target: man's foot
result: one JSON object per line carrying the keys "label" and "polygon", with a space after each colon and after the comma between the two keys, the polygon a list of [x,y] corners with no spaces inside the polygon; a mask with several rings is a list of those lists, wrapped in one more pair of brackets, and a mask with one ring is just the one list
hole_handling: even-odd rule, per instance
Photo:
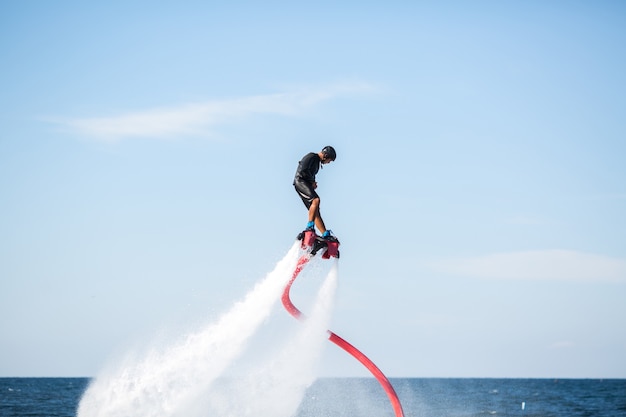
{"label": "man's foot", "polygon": [[332,231],[333,230],[327,230],[321,235],[322,239],[327,239],[325,240],[333,239],[337,239],[333,236]]}
{"label": "man's foot", "polygon": [[311,222],[308,222],[306,227],[305,230],[314,230],[315,226],[314,222],[313,221],[309,221]]}

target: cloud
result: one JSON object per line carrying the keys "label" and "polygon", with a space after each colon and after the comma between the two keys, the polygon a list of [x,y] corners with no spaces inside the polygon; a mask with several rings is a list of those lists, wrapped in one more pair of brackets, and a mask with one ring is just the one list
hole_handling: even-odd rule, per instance
{"label": "cloud", "polygon": [[558,350],[571,348],[575,346],[574,342],[569,341],[565,340],[563,341],[559,341],[555,342],[548,346],[548,349],[554,350]]}
{"label": "cloud", "polygon": [[437,262],[434,266],[436,270],[461,275],[489,279],[514,280],[548,280],[602,282],[626,282],[626,261],[618,258],[612,258],[607,256],[567,250],[540,250],[503,253],[499,253],[476,257],[451,259],[443,262]]}
{"label": "cloud", "polygon": [[536,225],[540,225],[546,222],[540,218],[529,216],[522,215],[518,215],[510,218],[506,219],[506,223],[516,225],[529,225],[527,226]]}
{"label": "cloud", "polygon": [[132,138],[175,138],[189,136],[208,136],[216,125],[235,122],[251,115],[268,114],[287,116],[299,115],[324,102],[338,97],[377,91],[372,85],[363,83],[344,83],[315,88],[300,89],[289,92],[193,103],[171,107],[155,108],[107,117],[99,117],[64,119],[57,118],[49,120],[65,129],[80,135],[106,141],[116,141]]}

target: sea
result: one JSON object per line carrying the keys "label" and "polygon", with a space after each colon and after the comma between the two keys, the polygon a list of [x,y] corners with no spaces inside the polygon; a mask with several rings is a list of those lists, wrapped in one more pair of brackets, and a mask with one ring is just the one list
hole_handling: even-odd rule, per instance
{"label": "sea", "polygon": [[[626,417],[626,379],[542,379],[442,378],[390,378],[392,383],[402,403],[405,417],[467,417],[490,416],[558,417]],[[0,417],[76,417],[78,404],[90,382],[90,378],[0,378]],[[374,378],[321,378],[308,388],[294,417],[394,417],[394,412],[384,392]],[[141,417],[141,410],[137,410],[137,417]]]}

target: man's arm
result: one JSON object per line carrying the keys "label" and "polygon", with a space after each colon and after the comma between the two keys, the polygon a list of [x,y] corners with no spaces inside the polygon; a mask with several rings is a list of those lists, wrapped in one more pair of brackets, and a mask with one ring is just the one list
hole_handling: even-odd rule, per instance
{"label": "man's arm", "polygon": [[298,174],[301,179],[314,185],[316,185],[315,181],[315,177],[318,171],[319,167],[319,158],[315,153],[310,153],[305,156],[300,163],[300,169]]}

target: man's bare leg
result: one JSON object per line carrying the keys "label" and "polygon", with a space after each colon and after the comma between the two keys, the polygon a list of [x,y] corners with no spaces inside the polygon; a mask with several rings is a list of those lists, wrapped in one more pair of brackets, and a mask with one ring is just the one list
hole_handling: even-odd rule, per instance
{"label": "man's bare leg", "polygon": [[326,233],[326,228],[323,220],[320,214],[319,208],[320,202],[320,198],[315,198],[312,203],[309,209],[309,221],[313,221],[322,235],[325,231]]}

